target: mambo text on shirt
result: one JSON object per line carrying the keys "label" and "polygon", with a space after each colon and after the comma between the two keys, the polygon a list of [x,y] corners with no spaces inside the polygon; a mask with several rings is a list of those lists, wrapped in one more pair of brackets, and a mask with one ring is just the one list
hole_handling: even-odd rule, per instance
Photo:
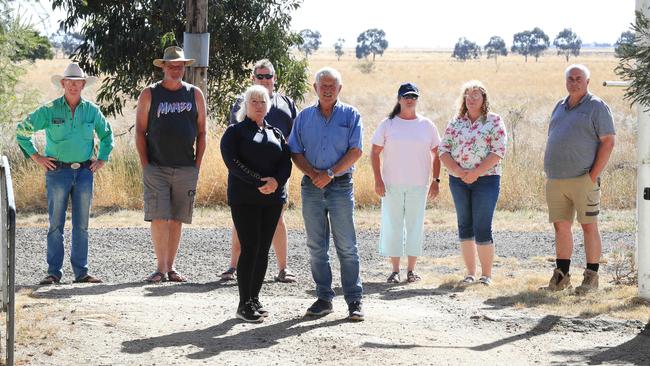
{"label": "mambo text on shirt", "polygon": [[157,117],[160,117],[161,114],[176,113],[180,113],[191,110],[193,105],[191,102],[161,102],[158,107],[157,113]]}

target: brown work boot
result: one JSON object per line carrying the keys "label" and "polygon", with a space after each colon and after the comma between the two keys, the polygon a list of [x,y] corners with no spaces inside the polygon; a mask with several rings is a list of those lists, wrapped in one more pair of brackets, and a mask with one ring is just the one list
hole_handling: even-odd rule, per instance
{"label": "brown work boot", "polygon": [[561,291],[567,288],[571,288],[570,274],[565,274],[558,268],[556,268],[553,273],[551,280],[550,278],[548,289],[552,291]]}
{"label": "brown work boot", "polygon": [[582,284],[576,288],[576,292],[581,293],[585,293],[597,290],[599,285],[599,276],[598,272],[589,269],[585,269]]}

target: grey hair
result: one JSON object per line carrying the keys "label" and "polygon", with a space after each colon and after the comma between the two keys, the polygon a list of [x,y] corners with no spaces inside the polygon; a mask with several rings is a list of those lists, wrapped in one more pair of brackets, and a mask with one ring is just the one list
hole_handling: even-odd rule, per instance
{"label": "grey hair", "polygon": [[268,90],[264,87],[260,85],[253,85],[246,89],[243,96],[243,99],[240,104],[240,108],[237,112],[236,117],[237,122],[242,122],[246,118],[247,114],[247,104],[251,99],[256,98],[260,98],[264,100],[266,104],[267,110],[267,114],[271,108],[271,103],[270,98],[268,94]]}
{"label": "grey hair", "polygon": [[261,68],[265,68],[269,69],[271,74],[275,76],[275,72],[274,67],[270,60],[266,59],[261,59],[256,62],[253,67],[253,73],[254,75],[257,71],[257,70]]}
{"label": "grey hair", "polygon": [[570,64],[565,70],[565,78],[567,78],[572,70],[577,69],[581,71],[582,71],[585,76],[586,79],[590,79],[590,71],[585,65],[581,64]]}
{"label": "grey hair", "polygon": [[342,77],[339,71],[331,67],[323,67],[315,73],[315,83],[317,84],[319,83],[321,78],[327,76],[334,78],[339,86],[342,85]]}

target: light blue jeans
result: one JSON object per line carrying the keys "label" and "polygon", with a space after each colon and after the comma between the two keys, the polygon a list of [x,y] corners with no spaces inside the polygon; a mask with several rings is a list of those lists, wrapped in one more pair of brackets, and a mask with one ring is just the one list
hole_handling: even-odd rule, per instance
{"label": "light blue jeans", "polygon": [[341,272],[341,279],[345,300],[348,304],[352,302],[361,300],[363,290],[360,275],[360,264],[354,224],[354,199],[352,178],[338,178],[329,183],[324,189],[320,189],[313,185],[309,177],[304,176],[301,183],[302,203],[302,210],[307,237],[307,244],[310,254],[310,263],[313,278],[316,284],[316,292],[319,299],[331,301],[335,295],[332,289],[332,274],[328,252],[329,246],[330,228],[339,260]]}
{"label": "light blue jeans", "polygon": [[72,267],[76,281],[86,276],[88,271],[88,229],[89,215],[93,189],[93,173],[87,168],[74,169],[68,168],[60,168],[56,170],[46,172],[46,185],[49,220],[49,228],[47,236],[47,252],[48,274],[60,278],[64,275],[62,269],[64,253],[64,229],[69,197],[72,202],[72,233],[70,257]]}
{"label": "light blue jeans", "polygon": [[415,256],[421,256],[422,252],[423,224],[428,190],[426,186],[412,186],[388,185],[384,196],[381,200],[381,226],[379,248],[380,255],[390,257]]}

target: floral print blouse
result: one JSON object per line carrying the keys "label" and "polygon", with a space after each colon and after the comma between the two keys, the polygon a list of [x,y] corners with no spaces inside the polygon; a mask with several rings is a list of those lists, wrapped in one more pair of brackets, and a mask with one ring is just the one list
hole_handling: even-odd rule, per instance
{"label": "floral print blouse", "polygon": [[[486,118],[481,117],[472,123],[466,114],[461,118],[457,117],[450,121],[443,135],[439,149],[439,155],[449,153],[454,160],[461,168],[468,169],[473,169],[479,166],[482,161],[491,153],[493,153],[503,158],[505,157],[507,142],[507,137],[505,125],[499,115],[489,112]],[[495,175],[501,175],[501,159],[496,165],[485,172],[482,176]]]}

